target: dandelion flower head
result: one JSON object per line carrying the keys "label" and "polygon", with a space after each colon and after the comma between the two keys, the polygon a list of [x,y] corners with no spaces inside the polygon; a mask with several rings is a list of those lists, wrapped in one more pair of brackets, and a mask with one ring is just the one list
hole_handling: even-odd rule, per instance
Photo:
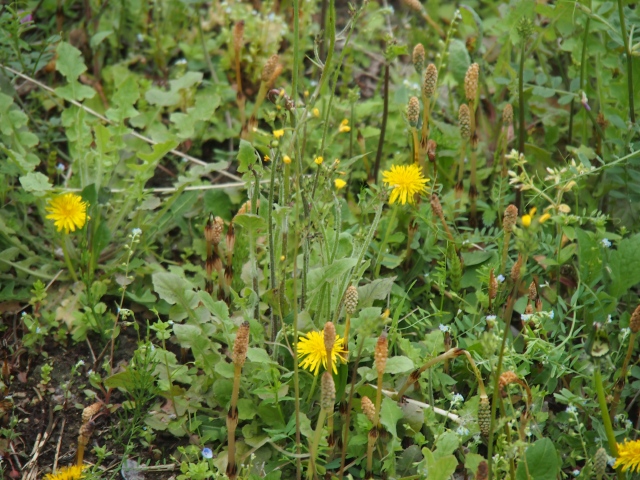
{"label": "dandelion flower head", "polygon": [[74,466],[65,467],[58,470],[54,473],[45,475],[44,480],[79,480],[83,478],[83,466],[74,465]]}
{"label": "dandelion flower head", "polygon": [[276,139],[280,139],[284,134],[284,129],[278,129],[273,131],[273,134]]}
{"label": "dandelion flower head", "polygon": [[631,470],[633,473],[634,469],[636,473],[640,472],[640,440],[630,441],[626,439],[625,443],[617,445],[618,451],[617,459],[614,465],[614,468],[622,467],[622,471]]}
{"label": "dandelion flower head", "polygon": [[339,190],[345,187],[347,183],[344,180],[340,179],[335,179],[334,182],[335,187]]}
{"label": "dandelion flower head", "polygon": [[404,205],[408,202],[414,204],[414,194],[426,191],[426,185],[429,180],[422,175],[422,168],[414,163],[410,165],[393,165],[390,170],[383,172],[383,182],[388,185],[393,189],[390,195],[389,202],[391,205],[397,200]]}
{"label": "dandelion flower head", "polygon": [[54,224],[58,231],[65,230],[65,233],[73,232],[77,229],[81,229],[85,224],[87,219],[87,203],[82,201],[82,199],[79,195],[72,193],[66,193],[49,200],[49,205],[46,209],[50,214],[45,217],[54,221]]}
{"label": "dandelion flower head", "polygon": [[[324,341],[324,331],[312,331],[299,338],[298,347],[298,356],[301,360],[299,366],[307,369],[317,375],[322,364],[326,371],[327,365],[327,353]],[[338,359],[346,363],[344,355],[344,339],[337,335],[332,351],[332,366],[333,372],[337,374],[337,366]]]}

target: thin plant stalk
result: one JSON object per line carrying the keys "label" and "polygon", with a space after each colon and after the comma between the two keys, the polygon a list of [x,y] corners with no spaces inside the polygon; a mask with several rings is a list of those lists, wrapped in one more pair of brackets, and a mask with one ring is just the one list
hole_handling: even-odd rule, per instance
{"label": "thin plant stalk", "polygon": [[377,151],[372,180],[373,183],[377,183],[378,175],[380,167],[387,123],[389,99],[389,80],[390,78],[389,63],[385,61],[384,74],[383,110],[383,114]]}
{"label": "thin plant stalk", "polygon": [[317,423],[312,440],[309,447],[310,457],[307,473],[307,479],[317,478],[316,468],[315,463],[317,453],[317,449],[327,415],[327,412],[321,408]]}
{"label": "thin plant stalk", "polygon": [[627,371],[631,356],[635,346],[636,333],[632,332],[629,339],[629,343],[626,355],[623,362],[618,380],[615,385],[614,390],[614,397],[610,409],[610,416],[612,420],[615,415],[621,396],[622,390],[626,381]]}
{"label": "thin plant stalk", "polygon": [[61,246],[63,251],[63,255],[69,272],[74,282],[78,282],[78,278],[74,267],[71,261],[68,250],[67,243],[68,238],[66,235],[61,243]]}
{"label": "thin plant stalk", "polygon": [[409,387],[418,380],[422,373],[434,365],[442,361],[453,358],[462,354],[465,350],[455,347],[428,361],[420,368],[411,373],[409,377],[398,391],[394,397],[395,400],[400,400]]}
{"label": "thin plant stalk", "polygon": [[623,0],[617,0],[621,34],[624,45],[626,59],[627,69],[628,100],[629,102],[629,115],[631,123],[635,125],[634,91],[633,84],[633,67],[632,62],[633,56],[630,48],[629,39],[627,35],[625,18],[623,6]]}
{"label": "thin plant stalk", "polygon": [[398,205],[394,205],[391,211],[391,214],[389,218],[387,228],[376,259],[375,272],[374,278],[378,278],[380,272],[382,259],[389,238],[396,218]]}
{"label": "thin plant stalk", "polygon": [[[617,442],[616,442],[612,424],[607,406],[605,393],[599,364],[597,364],[594,369],[594,383],[600,408],[601,416],[604,426],[610,451],[613,457],[618,457],[618,453]],[[625,480],[626,475],[621,466],[617,468],[616,472],[618,480]]]}
{"label": "thin plant stalk", "polygon": [[[270,288],[274,291],[276,287],[276,272],[275,251],[275,247],[273,225],[273,214],[272,216],[274,201],[275,179],[277,167],[277,163],[280,156],[278,151],[273,156],[271,168],[270,185],[268,203],[268,230],[269,252],[269,257],[270,263],[269,267],[270,273]],[[271,342],[275,342],[276,332],[277,327],[275,318],[275,312],[271,308]]]}
{"label": "thin plant stalk", "polygon": [[[518,119],[519,117],[518,126],[519,134],[518,143],[518,149],[519,153],[524,155],[525,145],[525,118],[524,79],[524,65],[526,57],[526,40],[522,39],[520,62],[519,63],[518,93],[519,97],[518,100],[519,104]],[[520,189],[517,189],[514,203],[517,208],[520,209],[521,197],[521,193]],[[521,174],[523,167],[519,166],[518,174]]]}

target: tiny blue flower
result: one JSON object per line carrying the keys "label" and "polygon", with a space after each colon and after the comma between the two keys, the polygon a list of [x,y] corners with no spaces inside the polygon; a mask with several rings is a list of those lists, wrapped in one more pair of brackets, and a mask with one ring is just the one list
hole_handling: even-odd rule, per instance
{"label": "tiny blue flower", "polygon": [[528,321],[532,316],[532,314],[522,314],[521,316],[521,320],[524,321]]}
{"label": "tiny blue flower", "polygon": [[497,276],[496,279],[499,283],[503,283],[505,281],[505,277],[501,274]]}
{"label": "tiny blue flower", "polygon": [[578,469],[574,469],[572,472],[573,476],[576,477],[580,475],[581,471]]}
{"label": "tiny blue flower", "polygon": [[464,402],[464,398],[461,394],[457,393],[453,395],[451,401],[452,405],[455,405]]}
{"label": "tiny blue flower", "polygon": [[450,329],[450,327],[440,323],[439,328],[442,332],[448,332]]}
{"label": "tiny blue flower", "polygon": [[469,434],[470,433],[468,429],[462,426],[459,426],[456,431],[457,434],[461,436],[465,436]]}
{"label": "tiny blue flower", "polygon": [[211,449],[209,448],[203,448],[201,453],[202,453],[203,458],[208,459],[214,458],[213,457],[213,453]]}
{"label": "tiny blue flower", "polygon": [[553,310],[551,310],[550,309],[549,314],[550,319],[554,319],[555,314]]}
{"label": "tiny blue flower", "polygon": [[616,461],[616,458],[609,456],[607,462],[607,464],[612,468]]}
{"label": "tiny blue flower", "polygon": [[139,228],[135,228],[132,230],[132,234],[135,236],[138,236],[142,234],[142,230]]}
{"label": "tiny blue flower", "polygon": [[497,317],[496,315],[487,315],[486,318],[487,321],[495,321]]}
{"label": "tiny blue flower", "polygon": [[64,171],[66,167],[65,166],[64,164],[60,163],[59,162],[56,166],[56,169],[60,172]]}
{"label": "tiny blue flower", "polygon": [[612,244],[607,238],[603,238],[601,241],[601,244],[606,248],[610,248]]}
{"label": "tiny blue flower", "polygon": [[577,412],[577,408],[575,406],[571,405],[569,405],[568,407],[567,405],[566,411],[567,413],[576,414]]}

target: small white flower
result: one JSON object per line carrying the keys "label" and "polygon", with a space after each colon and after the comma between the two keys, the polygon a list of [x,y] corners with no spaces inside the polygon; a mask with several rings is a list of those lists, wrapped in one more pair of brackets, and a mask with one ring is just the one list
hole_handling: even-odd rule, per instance
{"label": "small white flower", "polygon": [[568,413],[575,414],[577,413],[577,409],[573,404],[572,406],[571,404],[567,406],[566,411]]}
{"label": "small white flower", "polygon": [[452,405],[456,405],[460,403],[464,402],[464,397],[460,394],[457,393],[453,395],[451,401]]}
{"label": "small white flower", "polygon": [[612,468],[616,461],[616,458],[612,457],[613,456],[608,456],[607,463]]}
{"label": "small white flower", "polygon": [[460,310],[459,308],[456,315],[460,315],[462,312],[461,308]]}
{"label": "small white flower", "polygon": [[462,426],[460,426],[456,429],[456,433],[461,436],[465,436],[469,434],[470,433],[468,429]]}
{"label": "small white flower", "polygon": [[576,477],[580,475],[581,471],[578,469],[574,469],[572,472],[573,476]]}
{"label": "small white flower", "polygon": [[60,163],[59,162],[56,166],[56,170],[60,171],[58,172],[63,172],[65,169],[66,168],[64,164]]}
{"label": "small white flower", "polygon": [[177,65],[185,65],[187,64],[187,60],[184,58],[180,58],[174,63]]}
{"label": "small white flower", "polygon": [[612,316],[610,315],[608,315],[607,319],[607,323],[612,323]]}
{"label": "small white flower", "polygon": [[486,318],[487,321],[495,321],[497,318],[497,316],[495,315],[487,315]]}
{"label": "small white flower", "polygon": [[497,276],[496,279],[498,282],[499,283],[503,283],[505,281],[505,277],[501,274]]}
{"label": "small white flower", "polygon": [[168,322],[169,325],[173,325],[174,323],[174,321],[170,320]]}
{"label": "small white flower", "polygon": [[555,314],[553,310],[550,310],[549,313],[549,317],[550,319],[554,319]]}
{"label": "small white flower", "polygon": [[132,231],[132,235],[137,236],[141,235],[142,234],[142,230],[139,228],[134,228]]}
{"label": "small white flower", "polygon": [[532,316],[532,314],[522,314],[521,316],[521,320],[524,321],[528,321]]}
{"label": "small white flower", "polygon": [[630,329],[628,328],[623,328],[619,331],[625,336],[628,335],[630,333]]}
{"label": "small white flower", "polygon": [[84,359],[83,361],[82,359],[80,360],[76,363],[76,367],[79,367],[85,365]]}
{"label": "small white flower", "polygon": [[607,238],[603,238],[601,241],[601,244],[606,248],[610,248],[612,244],[611,243]]}
{"label": "small white flower", "polygon": [[441,325],[440,323],[439,328],[442,332],[449,332],[450,328],[449,326],[442,324]]}
{"label": "small white flower", "polygon": [[136,36],[138,42],[142,43],[144,40],[144,36],[140,33],[139,32]]}

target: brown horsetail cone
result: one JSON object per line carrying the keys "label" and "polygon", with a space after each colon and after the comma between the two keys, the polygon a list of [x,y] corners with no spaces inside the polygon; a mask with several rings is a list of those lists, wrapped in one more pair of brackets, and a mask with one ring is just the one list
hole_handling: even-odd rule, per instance
{"label": "brown horsetail cone", "polygon": [[515,383],[519,383],[519,380],[517,376],[514,372],[510,371],[506,371],[501,374],[499,378],[499,386],[500,390],[504,392],[504,389],[510,384]]}
{"label": "brown horsetail cone", "polygon": [[84,424],[89,422],[93,416],[94,416],[99,412],[103,405],[103,402],[98,401],[84,408],[82,414],[82,423]]}
{"label": "brown horsetail cone", "polygon": [[520,277],[523,260],[523,259],[520,253],[518,256],[518,260],[516,261],[512,267],[511,272],[511,277],[514,282],[518,281]]}
{"label": "brown horsetail cone", "polygon": [[231,253],[234,249],[235,243],[235,233],[234,228],[232,223],[231,223],[227,231],[226,238],[226,242],[227,252]]}
{"label": "brown horsetail cone", "polygon": [[480,397],[478,409],[478,425],[479,425],[481,434],[485,437],[488,437],[490,432],[491,416],[491,406],[488,397],[484,395]]}
{"label": "brown horsetail cone", "polygon": [[86,446],[89,442],[92,435],[95,429],[95,425],[92,421],[82,424],[79,430],[78,443],[80,445]]}
{"label": "brown horsetail cone", "polygon": [[335,385],[332,374],[326,370],[322,375],[321,382],[321,393],[320,398],[321,402],[321,408],[328,412],[332,412],[334,408],[335,402],[335,398],[336,392]]}
{"label": "brown horsetail cone", "polygon": [[345,310],[347,314],[352,315],[355,313],[357,308],[359,297],[357,288],[352,285],[346,289],[344,303]]}
{"label": "brown horsetail cone", "polygon": [[371,422],[374,422],[375,418],[375,406],[371,400],[366,396],[363,396],[361,400],[361,404],[363,413],[364,413]]}
{"label": "brown horsetail cone", "polygon": [[632,333],[638,333],[640,330],[640,304],[635,310],[632,315],[630,321],[629,327]]}
{"label": "brown horsetail cone", "polygon": [[488,295],[489,293],[489,298],[493,300],[497,297],[498,285],[497,279],[495,276],[494,271],[495,270],[491,269],[489,279],[489,283],[488,288],[489,290]]}
{"label": "brown horsetail cone", "polygon": [[426,98],[430,98],[434,95],[437,84],[438,78],[438,71],[436,66],[431,62],[427,67],[424,75],[423,86],[423,94]]}
{"label": "brown horsetail cone", "polygon": [[375,355],[374,353],[376,369],[379,375],[383,374],[385,369],[388,355],[388,340],[386,331],[384,331],[378,339],[375,349]]}
{"label": "brown horsetail cone", "polygon": [[413,95],[409,100],[407,108],[407,118],[411,127],[416,127],[420,116],[420,104],[418,98]]}
{"label": "brown horsetail cone", "polygon": [[528,295],[528,297],[530,301],[535,301],[537,297],[537,288],[535,282],[533,280],[529,286]]}
{"label": "brown horsetail cone", "polygon": [[249,338],[249,322],[245,320],[240,326],[237,332],[235,342],[234,342],[232,358],[234,365],[241,366],[245,363],[248,348]]}
{"label": "brown horsetail cone", "polygon": [[607,465],[608,459],[608,455],[605,449],[601,447],[597,451],[594,457],[594,464],[593,466],[596,477],[597,480],[601,480],[605,473]]}
{"label": "brown horsetail cone", "polygon": [[511,233],[516,223],[518,216],[518,209],[515,205],[511,204],[505,209],[503,220],[503,228],[505,232]]}
{"label": "brown horsetail cone", "polygon": [[324,328],[323,332],[324,336],[324,342],[325,348],[329,355],[333,350],[336,339],[336,331],[333,322],[326,322]]}
{"label": "brown horsetail cone", "polygon": [[239,50],[242,46],[244,42],[244,32],[245,22],[242,20],[234,24],[233,35],[234,46],[236,50]]}
{"label": "brown horsetail cone", "polygon": [[477,470],[475,476],[475,480],[487,480],[488,478],[488,465],[486,461],[482,460],[478,465]]}
{"label": "brown horsetail cone", "polygon": [[276,53],[268,59],[263,68],[261,74],[261,81],[265,82],[269,82],[273,77],[277,67],[279,63],[279,57]]}
{"label": "brown horsetail cone", "polygon": [[458,114],[460,133],[462,139],[467,140],[470,138],[470,111],[468,105],[463,103],[459,108],[459,116]]}
{"label": "brown horsetail cone", "polygon": [[431,197],[430,202],[432,211],[437,217],[442,218],[443,216],[443,210],[437,194],[432,194]]}
{"label": "brown horsetail cone", "polygon": [[214,235],[214,217],[211,213],[205,227],[204,232],[205,240],[209,243],[213,243]]}
{"label": "brown horsetail cone", "polygon": [[436,152],[437,144],[434,139],[429,139],[427,143],[427,154],[430,162],[435,163],[436,159]]}
{"label": "brown horsetail cone", "polygon": [[474,63],[469,66],[465,76],[464,83],[465,94],[466,98],[469,103],[475,102],[477,94],[478,89],[479,69],[479,65],[476,63]]}
{"label": "brown horsetail cone", "polygon": [[403,0],[403,3],[407,6],[413,10],[417,12],[421,12],[423,9],[422,4],[417,0]]}
{"label": "brown horsetail cone", "polygon": [[412,57],[413,64],[415,69],[418,74],[421,74],[424,67],[425,55],[425,51],[424,47],[420,42],[414,46]]}
{"label": "brown horsetail cone", "polygon": [[530,315],[534,313],[533,312],[534,310],[532,305],[528,303],[525,309],[525,313],[526,315]]}
{"label": "brown horsetail cone", "polygon": [[504,126],[508,126],[512,124],[513,122],[513,108],[511,104],[507,104],[504,109],[503,111],[502,118],[503,124]]}

